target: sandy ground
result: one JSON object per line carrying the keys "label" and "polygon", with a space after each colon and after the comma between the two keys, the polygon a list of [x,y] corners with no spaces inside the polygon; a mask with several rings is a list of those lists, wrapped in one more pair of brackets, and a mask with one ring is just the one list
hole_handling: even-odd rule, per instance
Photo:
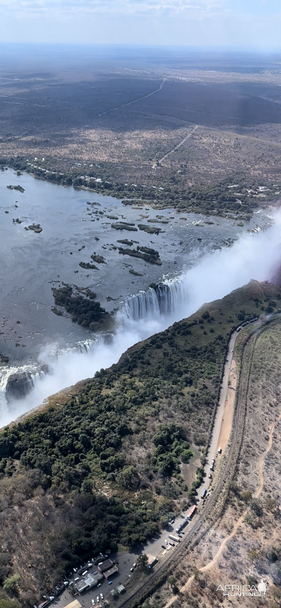
{"label": "sandy ground", "polygon": [[235,402],[236,389],[237,383],[237,374],[236,363],[233,358],[231,366],[229,377],[228,389],[224,409],[219,439],[217,447],[221,447],[222,451],[224,451],[228,442],[230,436],[232,425],[233,414]]}

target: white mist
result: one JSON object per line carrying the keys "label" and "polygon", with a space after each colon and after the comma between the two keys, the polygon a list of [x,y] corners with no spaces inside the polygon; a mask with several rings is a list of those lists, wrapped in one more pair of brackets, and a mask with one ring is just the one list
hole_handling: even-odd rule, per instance
{"label": "white mist", "polygon": [[25,399],[5,407],[1,413],[1,426],[39,405],[50,395],[85,378],[91,377],[102,368],[106,368],[117,362],[124,351],[137,342],[165,329],[174,322],[189,316],[205,303],[222,297],[253,279],[260,281],[266,280],[272,277],[280,265],[281,259],[281,211],[274,214],[274,224],[265,231],[242,236],[231,248],[224,249],[208,256],[181,276],[181,286],[176,280],[171,298],[170,314],[160,315],[154,301],[151,310],[145,301],[141,305],[146,317],[141,314],[136,320],[128,318],[126,314],[118,313],[116,331],[111,344],[106,344],[101,340],[92,345],[88,352],[67,352],[56,359],[45,350],[41,354],[41,361],[51,366],[53,373],[36,379],[34,389]]}

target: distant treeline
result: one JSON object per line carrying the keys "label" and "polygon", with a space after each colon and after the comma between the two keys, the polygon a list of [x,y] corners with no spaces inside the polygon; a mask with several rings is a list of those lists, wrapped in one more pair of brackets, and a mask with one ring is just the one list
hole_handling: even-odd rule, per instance
{"label": "distant treeline", "polygon": [[[159,208],[171,206],[180,211],[195,212],[222,215],[226,213],[232,213],[243,219],[250,217],[256,208],[260,208],[264,201],[256,197],[251,188],[256,188],[257,182],[251,177],[241,174],[231,175],[215,184],[198,184],[191,186],[182,185],[177,176],[172,176],[164,180],[163,187],[158,188],[147,185],[144,189],[140,184],[136,186],[123,183],[117,183],[106,164],[100,162],[98,170],[94,168],[87,168],[87,179],[81,176],[77,168],[64,172],[53,170],[54,162],[52,161],[48,170],[48,160],[44,160],[44,167],[33,166],[18,156],[5,159],[0,157],[0,167],[9,166],[18,171],[26,171],[38,177],[51,182],[68,186],[73,186],[77,188],[86,187],[98,193],[114,196],[120,199],[125,199],[125,204],[146,203],[153,204]],[[102,180],[96,182],[96,177]],[[235,189],[228,187],[234,185]]]}

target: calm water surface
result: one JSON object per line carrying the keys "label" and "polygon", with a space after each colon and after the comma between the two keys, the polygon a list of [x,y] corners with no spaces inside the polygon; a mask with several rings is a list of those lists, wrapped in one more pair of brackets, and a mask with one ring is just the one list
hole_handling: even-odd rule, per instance
{"label": "calm water surface", "polygon": [[[9,355],[12,362],[36,357],[43,345],[54,341],[69,345],[91,338],[91,332],[72,323],[70,319],[56,316],[51,310],[53,305],[52,287],[58,285],[60,281],[93,289],[102,305],[109,311],[119,308],[128,296],[148,287],[150,283],[159,281],[165,276],[172,276],[193,265],[202,256],[220,247],[227,246],[244,231],[268,224],[268,217],[264,214],[255,215],[252,221],[239,227],[236,221],[185,213],[177,214],[171,208],[161,211],[148,208],[136,209],[122,205],[121,201],[86,191],[54,185],[34,178],[26,173],[18,177],[12,169],[0,172],[0,242],[1,318],[0,352]],[[119,254],[117,247],[122,245],[116,241],[126,238],[135,241],[134,246],[145,245],[159,250],[162,266],[151,265],[141,260]],[[143,231],[133,232],[115,230],[110,225],[116,221],[105,216],[112,215],[121,220],[136,223],[147,223],[148,219],[169,220],[169,224],[155,223],[164,231],[158,235],[149,235]],[[106,259],[106,264],[96,264],[99,270],[86,270],[79,267],[79,261],[90,262],[93,252],[101,255]],[[33,223],[39,223],[43,230],[39,235],[26,228]],[[24,193],[6,188],[10,184],[15,185],[19,184],[25,189]],[[143,276],[134,276],[129,269],[139,272]],[[21,223],[13,223],[18,218]]]}

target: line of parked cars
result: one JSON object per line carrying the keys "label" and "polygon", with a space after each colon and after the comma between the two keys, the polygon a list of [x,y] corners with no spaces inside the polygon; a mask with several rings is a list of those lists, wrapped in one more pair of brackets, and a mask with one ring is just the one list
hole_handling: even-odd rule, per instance
{"label": "line of parked cars", "polygon": [[96,600],[94,599],[91,600],[92,606],[96,606],[94,605],[99,604],[100,600],[103,600],[104,598],[103,593],[99,593],[101,594],[97,596]]}

